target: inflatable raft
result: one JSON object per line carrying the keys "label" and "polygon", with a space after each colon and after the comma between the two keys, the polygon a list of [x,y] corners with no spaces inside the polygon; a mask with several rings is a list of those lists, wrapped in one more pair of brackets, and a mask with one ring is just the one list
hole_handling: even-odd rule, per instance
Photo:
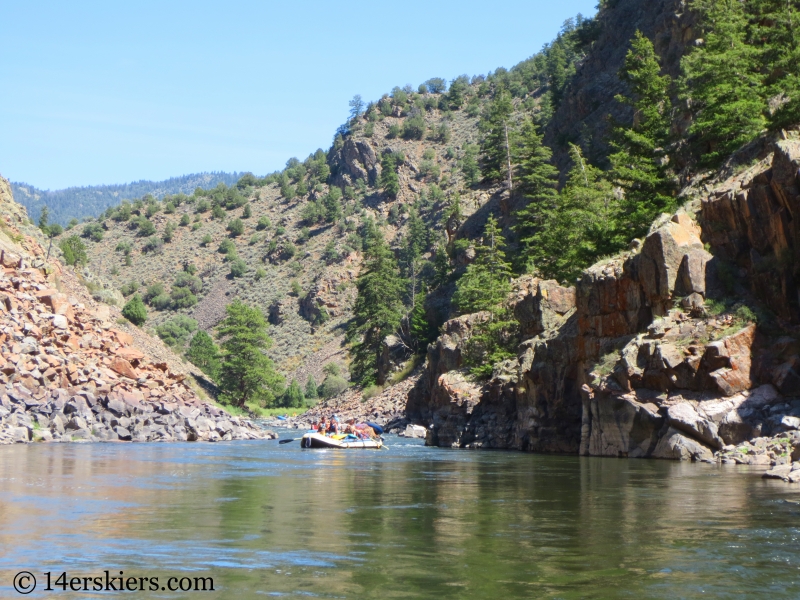
{"label": "inflatable raft", "polygon": [[301,439],[301,448],[325,448],[348,449],[380,449],[383,445],[381,439],[368,439],[362,440],[352,435],[341,435],[327,436],[314,432],[307,432]]}

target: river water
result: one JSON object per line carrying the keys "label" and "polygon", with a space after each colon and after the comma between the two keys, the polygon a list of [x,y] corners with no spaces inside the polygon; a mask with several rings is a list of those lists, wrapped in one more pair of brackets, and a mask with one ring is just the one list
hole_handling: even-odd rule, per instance
{"label": "river water", "polygon": [[[800,490],[785,483],[761,480],[759,473],[742,467],[425,448],[420,442],[388,438],[390,451],[301,450],[298,443],[242,442],[211,444],[62,444],[0,447],[0,598],[18,597],[11,583],[17,571],[31,571],[39,583],[29,598],[138,597],[167,598],[487,598],[800,598]],[[91,578],[106,571],[137,577],[213,577],[214,592],[85,593],[44,590],[44,572]]]}

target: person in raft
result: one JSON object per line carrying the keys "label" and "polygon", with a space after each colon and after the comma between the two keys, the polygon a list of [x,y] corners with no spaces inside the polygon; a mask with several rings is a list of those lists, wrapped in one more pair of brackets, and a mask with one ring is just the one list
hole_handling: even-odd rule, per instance
{"label": "person in raft", "polygon": [[362,439],[373,439],[378,437],[373,428],[365,423],[356,423],[354,418],[348,419],[344,433],[350,433]]}
{"label": "person in raft", "polygon": [[327,426],[326,419],[323,415],[317,424],[316,428],[317,432],[321,435],[325,435],[327,431]]}

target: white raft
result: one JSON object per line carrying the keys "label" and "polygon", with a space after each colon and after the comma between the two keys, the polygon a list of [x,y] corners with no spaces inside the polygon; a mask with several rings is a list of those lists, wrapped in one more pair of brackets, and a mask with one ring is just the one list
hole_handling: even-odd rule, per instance
{"label": "white raft", "polygon": [[352,436],[337,436],[333,437],[325,436],[315,432],[307,432],[301,439],[301,448],[325,448],[348,449],[380,449],[383,445],[380,439],[375,440],[371,439],[360,440]]}

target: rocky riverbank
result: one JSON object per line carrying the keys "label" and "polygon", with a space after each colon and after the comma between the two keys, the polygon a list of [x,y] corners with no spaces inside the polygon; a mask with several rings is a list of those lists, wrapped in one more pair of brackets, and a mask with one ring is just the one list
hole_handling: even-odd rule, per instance
{"label": "rocky riverbank", "polygon": [[341,423],[352,418],[359,422],[373,422],[383,427],[388,432],[404,432],[410,423],[405,415],[408,393],[416,385],[421,373],[421,368],[401,382],[387,388],[380,393],[365,399],[361,389],[352,388],[335,397],[321,402],[304,413],[281,423],[285,426],[301,429],[308,429],[311,423],[317,421],[324,415],[327,419],[336,414]]}
{"label": "rocky riverbank", "polygon": [[24,211],[11,200],[6,181],[0,178],[0,359],[0,444],[37,441],[210,441],[241,439],[272,439],[277,436],[246,419],[234,417],[201,397],[199,388],[192,382],[194,367],[182,363],[164,345],[122,319],[118,308],[95,301],[74,273],[48,260],[35,232],[29,229]]}

